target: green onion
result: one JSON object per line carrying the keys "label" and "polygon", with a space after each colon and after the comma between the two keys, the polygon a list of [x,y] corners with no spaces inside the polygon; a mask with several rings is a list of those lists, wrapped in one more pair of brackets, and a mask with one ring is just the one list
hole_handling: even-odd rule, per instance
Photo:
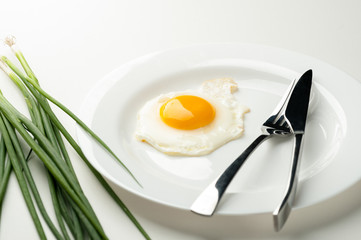
{"label": "green onion", "polygon": [[2,180],[4,172],[5,166],[6,154],[5,143],[3,138],[1,135],[0,144],[0,180]]}
{"label": "green onion", "polygon": [[9,180],[12,169],[12,167],[10,163],[8,163],[5,168],[4,171],[3,177],[0,180],[1,181],[0,184],[0,220],[1,218],[2,206],[4,197],[6,192],[7,187]]}
{"label": "green onion", "polygon": [[13,128],[7,119],[4,118],[4,122],[11,139],[15,150],[17,152],[17,156],[20,163],[29,186],[32,192],[40,212],[43,216],[44,219],[53,233],[58,239],[62,238],[49,216],[44,206],[41,198],[29,168],[25,157],[18,139],[15,132]]}
{"label": "green onion", "polygon": [[[26,75],[21,72],[10,60],[2,56],[0,62],[0,67],[19,88],[27,104],[31,120],[15,109],[0,92],[0,113],[2,117],[4,127],[0,127],[4,144],[0,139],[0,146],[5,145],[4,152],[8,151],[11,162],[17,164],[14,170],[35,225],[42,240],[44,236],[43,231],[35,210],[32,206],[32,199],[28,197],[26,181],[19,174],[19,167],[25,176],[42,216],[57,239],[70,239],[69,230],[75,239],[83,239],[87,237],[94,239],[107,239],[107,238],[96,215],[82,190],[73,168],[62,137],[64,137],[83,160],[108,193],[131,220],[146,239],[151,239],[126,206],[119,198],[105,180],[94,168],[89,162],[76,142],[58,119],[49,105],[48,100],[52,102],[72,118],[117,160],[131,176],[141,186],[135,177],[106,144],[87,126],[74,114],[60,102],[53,98],[40,87],[38,80],[25,59],[24,55],[17,48],[14,37],[8,37],[5,41],[12,49],[25,71]],[[60,231],[57,230],[47,214],[30,173],[27,162],[15,136],[15,130],[31,149],[30,152],[34,152],[43,163],[48,172],[48,182],[56,217]],[[7,183],[11,170],[11,164],[5,164],[4,154],[0,148],[0,214],[2,200],[6,189]],[[14,148],[8,150],[7,145]],[[15,162],[14,153],[17,158]]]}
{"label": "green onion", "polygon": [[[104,141],[95,133],[82,121],[72,112],[65,106],[55,99],[42,89],[38,83],[38,81],[33,72],[27,63],[23,55],[19,50],[15,50],[15,40],[11,38],[8,43],[13,49],[16,55],[26,72],[33,77],[28,77],[21,73],[21,72],[15,65],[11,63],[12,62],[3,55],[1,59],[19,76],[24,83],[34,95],[34,91],[31,90],[32,87],[36,89],[36,91],[44,97],[53,103],[57,106],[75,121],[80,126],[88,133],[103,147],[119,162],[132,177],[140,186],[140,184],[138,181],[128,168],[125,165],[116,155]],[[42,104],[43,109],[44,100],[38,103]],[[35,96],[39,102],[40,96]]]}
{"label": "green onion", "polygon": [[3,114],[0,118],[0,130],[5,141],[5,143],[9,156],[12,165],[22,193],[27,206],[34,223],[37,231],[39,235],[40,239],[46,239],[46,237],[41,223],[33,202],[31,198],[31,195],[27,186],[25,178],[23,175],[22,170],[19,163],[18,162],[18,158],[10,137],[6,127],[4,123],[4,118]]}
{"label": "green onion", "polygon": [[[80,187],[74,179],[75,179],[73,175],[71,175],[66,165],[60,163],[58,154],[49,141],[30,120],[20,113],[6,100],[2,94],[0,94],[0,109],[12,125],[18,132],[37,155],[43,162],[47,168],[70,196],[78,205],[88,219],[95,227],[102,237],[106,238],[102,228],[94,212],[93,212]],[[28,132],[29,131],[39,143],[39,145],[34,141],[32,137]]]}
{"label": "green onion", "polygon": [[0,218],[1,220],[2,205],[5,194],[7,187],[10,175],[12,169],[11,165],[7,160],[7,153],[4,138],[5,137],[1,136],[0,143]]}
{"label": "green onion", "polygon": [[54,209],[56,217],[57,220],[62,233],[64,237],[64,239],[69,240],[70,240],[70,237],[66,229],[66,227],[63,220],[60,208],[61,208],[57,197],[56,186],[55,188],[56,182],[54,178],[53,178],[49,172],[48,172],[47,176],[49,184],[49,187],[53,205],[54,205]]}

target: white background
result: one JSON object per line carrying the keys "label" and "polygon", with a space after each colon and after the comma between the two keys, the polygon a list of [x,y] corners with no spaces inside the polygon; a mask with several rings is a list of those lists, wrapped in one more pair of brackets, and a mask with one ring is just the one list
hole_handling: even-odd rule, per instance
{"label": "white background", "polygon": [[[361,2],[356,0],[305,0],[301,1],[291,0],[247,0],[169,0],[134,0],[130,1],[120,0],[35,0],[29,1],[13,0],[3,1],[0,5],[0,39],[11,33],[17,37],[19,45],[36,73],[44,89],[75,112],[79,112],[81,103],[87,93],[97,81],[109,72],[124,63],[137,57],[156,51],[194,44],[216,42],[235,42],[258,43],[292,50],[318,58],[342,70],[356,79],[361,80],[361,17],[360,12]],[[253,216],[246,219],[206,219],[174,209],[170,209],[137,198],[118,188],[114,188],[153,239],[296,239],[300,240],[317,239],[358,239],[361,235],[361,181],[341,194],[317,205],[293,212],[286,226],[281,233],[274,233],[266,216]],[[110,239],[142,239],[141,235],[124,214],[105,193],[79,158],[71,151],[75,168],[86,194],[94,207]],[[5,199],[0,228],[0,239],[39,239],[19,190],[15,178],[12,177]],[[17,91],[5,75],[0,73],[0,90],[8,97],[16,99]],[[59,116],[71,133],[75,133],[74,122],[59,112]],[[36,177],[45,193],[48,185],[43,181],[45,177],[43,171],[37,171]],[[1,48],[1,54],[12,55],[8,49]],[[14,104],[22,107],[20,100]],[[220,229],[217,224],[225,224]],[[242,227],[236,224],[242,222]]]}

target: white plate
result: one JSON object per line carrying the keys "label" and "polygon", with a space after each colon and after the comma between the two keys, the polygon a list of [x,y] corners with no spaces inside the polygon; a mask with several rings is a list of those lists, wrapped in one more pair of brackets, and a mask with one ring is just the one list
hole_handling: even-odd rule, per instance
{"label": "white plate", "polygon": [[[302,208],[319,202],[338,194],[360,179],[361,173],[360,149],[357,138],[361,135],[361,117],[356,105],[361,102],[361,85],[349,76],[329,65],[310,57],[281,49],[256,45],[234,44],[209,44],[170,50],[145,56],[121,66],[99,82],[85,99],[80,116],[91,128],[103,138],[142,184],[143,188],[139,187],[117,162],[105,152],[79,128],[77,128],[78,140],[81,147],[95,168],[107,178],[119,186],[141,197],[169,206],[187,210],[200,192],[242,152],[260,133],[260,126],[277,104],[290,82],[312,67],[314,74],[314,83],[300,172],[300,181],[294,208]],[[137,142],[134,138],[137,111],[148,100],[162,93],[174,91],[198,88],[203,81],[219,77],[231,77],[240,85],[235,97],[252,110],[245,116],[245,132],[244,136],[223,146],[211,154],[201,157],[172,157],[161,153],[145,143]],[[249,214],[269,212],[273,211],[281,199],[290,165],[293,138],[273,138],[263,143],[248,160],[230,185],[215,214]]]}

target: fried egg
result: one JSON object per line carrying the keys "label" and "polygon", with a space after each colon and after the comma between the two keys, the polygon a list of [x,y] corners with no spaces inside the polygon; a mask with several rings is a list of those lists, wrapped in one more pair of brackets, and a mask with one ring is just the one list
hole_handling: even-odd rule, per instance
{"label": "fried egg", "polygon": [[249,112],[249,108],[239,103],[236,99],[233,94],[238,88],[237,83],[232,79],[226,78],[208,80],[204,82],[199,89],[174,92],[160,95],[148,101],[140,110],[137,115],[137,122],[135,136],[137,140],[148,143],[155,148],[162,152],[173,155],[198,156],[208,154],[226,143],[240,137],[244,130],[243,117],[245,113]]}

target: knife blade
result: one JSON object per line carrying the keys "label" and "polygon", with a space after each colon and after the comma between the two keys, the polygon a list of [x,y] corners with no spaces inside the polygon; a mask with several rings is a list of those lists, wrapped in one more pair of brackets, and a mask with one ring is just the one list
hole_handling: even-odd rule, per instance
{"label": "knife blade", "polygon": [[304,131],[306,124],[309,102],[311,92],[312,80],[312,74],[313,76],[312,70],[308,70],[301,76],[296,85],[289,100],[286,108],[285,113],[286,120],[294,133],[299,133]]}

